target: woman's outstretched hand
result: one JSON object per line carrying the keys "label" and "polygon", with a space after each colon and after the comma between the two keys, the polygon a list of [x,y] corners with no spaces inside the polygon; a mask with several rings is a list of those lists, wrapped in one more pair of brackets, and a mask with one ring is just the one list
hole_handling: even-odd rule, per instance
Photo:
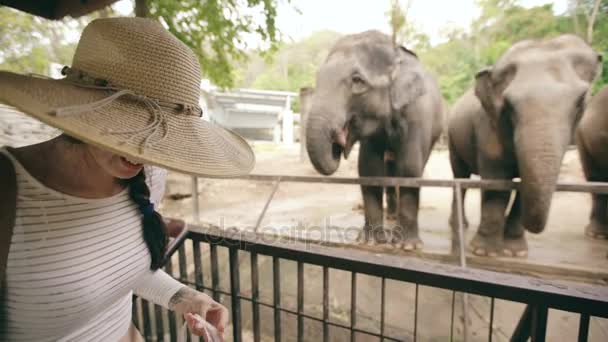
{"label": "woman's outstretched hand", "polygon": [[223,341],[224,331],[229,321],[229,312],[227,308],[214,300],[206,294],[195,290],[186,286],[179,290],[171,299],[169,303],[169,308],[179,314],[183,315],[191,332],[198,336],[203,336],[206,342],[214,342],[214,334],[204,321],[208,323],[217,330],[217,334],[220,340]]}

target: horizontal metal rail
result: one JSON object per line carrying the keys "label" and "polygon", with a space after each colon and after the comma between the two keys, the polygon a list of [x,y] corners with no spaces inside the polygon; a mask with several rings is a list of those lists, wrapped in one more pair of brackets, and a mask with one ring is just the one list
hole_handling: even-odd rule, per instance
{"label": "horizontal metal rail", "polygon": [[[276,182],[276,181],[285,182],[312,183],[335,184],[350,184],[376,186],[390,186],[413,187],[419,188],[424,187],[454,188],[458,183],[462,189],[479,188],[489,190],[516,190],[521,185],[520,181],[502,180],[481,180],[460,178],[454,179],[434,179],[418,178],[396,177],[338,177],[308,176],[278,175],[256,175],[251,175],[236,177],[230,179],[235,179]],[[608,182],[561,182],[556,184],[556,191],[563,192],[580,192],[604,194],[608,194]],[[205,177],[212,179],[214,177]]]}

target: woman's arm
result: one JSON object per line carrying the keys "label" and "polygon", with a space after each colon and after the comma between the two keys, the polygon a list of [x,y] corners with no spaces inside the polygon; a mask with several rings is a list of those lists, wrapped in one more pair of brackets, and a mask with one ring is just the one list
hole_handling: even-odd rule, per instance
{"label": "woman's arm", "polygon": [[158,270],[154,272],[149,271],[141,281],[140,285],[134,291],[135,294],[158,305],[160,305],[183,316],[186,320],[191,331],[198,336],[204,336],[206,333],[204,324],[200,322],[196,315],[200,316],[217,329],[219,337],[223,339],[223,333],[229,320],[229,312],[227,308],[215,301],[208,295],[193,289],[183,284],[171,277],[162,270]]}

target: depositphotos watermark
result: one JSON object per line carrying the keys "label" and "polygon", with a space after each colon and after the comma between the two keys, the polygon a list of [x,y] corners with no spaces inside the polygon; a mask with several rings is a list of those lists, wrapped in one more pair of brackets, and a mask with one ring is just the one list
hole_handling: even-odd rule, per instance
{"label": "depositphotos watermark", "polygon": [[291,225],[270,225],[260,226],[255,232],[255,226],[230,224],[225,217],[220,217],[217,224],[209,223],[211,227],[218,230],[217,234],[210,231],[206,236],[205,241],[227,245],[251,245],[255,244],[270,245],[303,245],[307,247],[311,245],[342,245],[367,243],[372,244],[381,244],[387,247],[393,247],[397,248],[403,245],[408,235],[406,231],[397,226],[393,226],[388,229],[382,229],[382,227],[372,227],[363,230],[363,225],[353,226],[332,226],[331,217],[327,216],[321,225],[312,224],[308,225],[300,221]]}

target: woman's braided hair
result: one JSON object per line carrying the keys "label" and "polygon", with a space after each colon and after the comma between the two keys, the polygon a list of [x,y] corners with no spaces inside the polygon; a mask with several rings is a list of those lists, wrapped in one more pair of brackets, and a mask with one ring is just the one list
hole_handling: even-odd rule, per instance
{"label": "woman's braided hair", "polygon": [[151,256],[151,270],[158,270],[162,265],[163,257],[168,243],[167,228],[161,215],[154,209],[153,205],[150,201],[150,191],[145,181],[145,173],[143,168],[137,175],[124,181],[129,188],[129,194],[131,199],[138,205],[139,209],[143,216],[142,222],[143,226],[143,235]]}

